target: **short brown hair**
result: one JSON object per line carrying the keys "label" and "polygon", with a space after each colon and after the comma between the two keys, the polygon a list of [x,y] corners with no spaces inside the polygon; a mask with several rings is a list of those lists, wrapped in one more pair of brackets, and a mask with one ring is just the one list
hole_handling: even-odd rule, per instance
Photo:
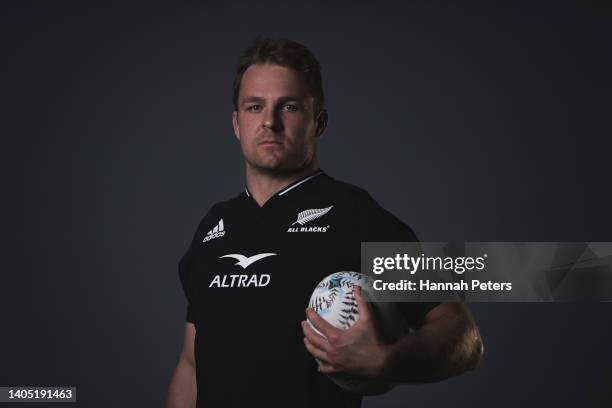
{"label": "short brown hair", "polygon": [[252,65],[269,63],[290,68],[300,73],[306,82],[309,91],[314,100],[314,114],[316,115],[324,109],[324,95],[322,86],[321,67],[319,62],[314,55],[306,46],[291,40],[280,38],[275,39],[258,37],[253,45],[248,48],[242,55],[238,64],[234,81],[233,98],[234,109],[238,111],[238,99],[242,77],[247,68]]}

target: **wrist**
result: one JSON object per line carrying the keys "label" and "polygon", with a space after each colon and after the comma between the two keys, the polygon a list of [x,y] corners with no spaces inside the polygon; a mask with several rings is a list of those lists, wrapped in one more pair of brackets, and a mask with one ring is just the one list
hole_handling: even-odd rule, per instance
{"label": "wrist", "polygon": [[381,347],[378,358],[375,360],[376,362],[374,370],[374,377],[381,378],[386,378],[390,376],[391,368],[391,364],[393,360],[393,355],[395,354],[394,345],[392,344],[383,344]]}
{"label": "wrist", "polygon": [[413,365],[408,363],[408,362],[414,354],[418,345],[418,340],[416,336],[405,336],[393,343],[383,345],[383,349],[381,356],[379,370],[379,377],[390,382],[397,382],[405,373],[406,368]]}

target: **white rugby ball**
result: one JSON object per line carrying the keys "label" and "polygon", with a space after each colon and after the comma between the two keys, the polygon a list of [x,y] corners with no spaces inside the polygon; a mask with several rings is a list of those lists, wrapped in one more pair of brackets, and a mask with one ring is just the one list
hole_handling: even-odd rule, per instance
{"label": "white rugby ball", "polygon": [[[366,299],[370,301],[381,339],[389,344],[407,333],[406,320],[394,304],[385,302],[376,303],[375,292],[371,289],[372,280],[367,276],[357,272],[341,271],[332,274],[323,279],[316,287],[309,301],[309,307],[313,308],[320,316],[337,328],[345,330],[352,326],[359,320],[359,312],[353,289],[356,285],[362,287]],[[333,374],[328,376],[339,386],[352,392],[365,395],[375,395],[388,391],[396,385],[375,379],[365,378],[344,374]]]}

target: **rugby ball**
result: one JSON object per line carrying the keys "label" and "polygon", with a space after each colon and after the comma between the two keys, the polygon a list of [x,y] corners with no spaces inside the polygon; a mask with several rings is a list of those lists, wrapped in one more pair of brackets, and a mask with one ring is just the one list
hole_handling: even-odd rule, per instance
{"label": "rugby ball", "polygon": [[[360,286],[365,298],[370,302],[376,322],[379,335],[384,342],[390,343],[395,341],[407,333],[407,325],[405,319],[395,304],[387,302],[376,302],[375,292],[371,287],[372,279],[360,273],[348,271],[340,271],[332,274],[323,279],[316,287],[309,301],[309,307],[313,308],[321,317],[334,326],[344,330],[349,328],[359,320],[359,312],[354,293],[355,286]],[[342,388],[355,393],[366,395],[376,395],[387,391],[394,387],[394,384],[375,379],[364,378],[346,374],[333,374],[328,377]],[[320,332],[308,321],[315,331]]]}

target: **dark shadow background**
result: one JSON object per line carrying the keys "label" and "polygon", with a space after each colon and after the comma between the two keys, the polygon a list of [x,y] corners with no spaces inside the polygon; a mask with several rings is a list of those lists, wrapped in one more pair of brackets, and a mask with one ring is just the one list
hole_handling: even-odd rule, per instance
{"label": "dark shadow background", "polygon": [[[2,46],[2,279],[0,285],[0,385],[77,385],[80,407],[161,406],[180,349],[186,304],[178,281],[177,264],[202,216],[214,202],[236,195],[244,185],[241,155],[231,129],[231,88],[236,59],[258,33],[289,37],[310,46],[322,63],[331,122],[320,147],[323,168],[334,177],[365,187],[381,204],[411,225],[423,241],[612,241],[610,118],[612,12],[600,6],[459,6],[345,2],[298,3],[232,2],[222,6],[193,1],[167,7],[69,3],[15,1],[2,3],[0,26]],[[479,370],[439,384],[400,387],[385,396],[365,399],[364,407],[424,407],[607,406],[612,400],[611,308],[609,304],[472,304],[486,344],[486,355]]]}

